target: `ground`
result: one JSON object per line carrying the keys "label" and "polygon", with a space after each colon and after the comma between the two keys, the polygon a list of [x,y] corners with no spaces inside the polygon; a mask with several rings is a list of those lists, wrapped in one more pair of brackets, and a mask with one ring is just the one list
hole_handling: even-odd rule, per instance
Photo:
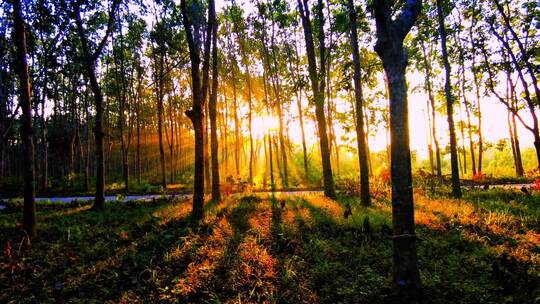
{"label": "ground", "polygon": [[[108,203],[103,211],[92,211],[88,203],[80,203],[76,206],[45,204],[38,206],[39,225],[38,236],[29,242],[21,230],[19,205],[11,206],[0,213],[0,241],[4,250],[0,258],[0,303],[36,302],[187,303],[396,303],[391,283],[391,241],[387,236],[391,220],[391,203],[379,192],[371,207],[360,207],[356,197],[341,197],[336,201],[325,198],[318,194],[295,194],[272,197],[268,194],[235,194],[220,202],[207,202],[205,222],[196,227],[190,221],[191,202],[187,199],[160,199],[148,202]],[[456,200],[416,191],[415,200],[419,260],[425,303],[540,303],[540,198],[513,190],[467,190],[464,200]],[[352,216],[344,217],[347,206],[352,206]]]}

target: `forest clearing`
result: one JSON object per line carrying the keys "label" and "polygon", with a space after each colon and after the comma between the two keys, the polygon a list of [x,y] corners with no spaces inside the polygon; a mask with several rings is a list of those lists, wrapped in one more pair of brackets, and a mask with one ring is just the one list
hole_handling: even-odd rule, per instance
{"label": "forest clearing", "polygon": [[152,0],[8,0],[0,3],[0,303],[487,303],[540,304],[540,55],[540,2],[523,0]]}

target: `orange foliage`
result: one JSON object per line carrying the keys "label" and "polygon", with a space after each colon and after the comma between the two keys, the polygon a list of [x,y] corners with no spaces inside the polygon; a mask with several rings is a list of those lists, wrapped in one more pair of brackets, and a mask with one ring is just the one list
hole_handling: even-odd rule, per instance
{"label": "orange foliage", "polygon": [[379,174],[379,179],[383,182],[387,184],[390,184],[391,182],[391,174],[390,170],[386,169],[384,170],[382,170]]}
{"label": "orange foliage", "polygon": [[473,178],[473,181],[479,182],[484,180],[486,176],[485,175],[484,173],[480,172],[476,173],[478,174],[473,175],[472,180]]}

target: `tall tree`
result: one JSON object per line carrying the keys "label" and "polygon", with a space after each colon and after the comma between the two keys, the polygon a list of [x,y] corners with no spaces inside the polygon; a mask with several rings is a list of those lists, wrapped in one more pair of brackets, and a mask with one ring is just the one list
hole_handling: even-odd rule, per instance
{"label": "tall tree", "polygon": [[158,136],[159,158],[160,164],[161,182],[163,189],[166,189],[166,179],[165,154],[163,140],[164,101],[165,89],[166,44],[165,35],[166,37],[166,25],[164,20],[158,20],[158,15],[155,11],[156,24],[155,27],[156,27],[151,36],[156,43],[156,45],[152,50],[154,69],[154,81],[157,105],[157,128]]}
{"label": "tall tree", "polygon": [[445,17],[443,11],[442,0],[438,0],[436,1],[439,26],[439,34],[441,42],[442,58],[444,63],[445,73],[445,93],[447,109],[447,118],[450,137],[451,170],[452,176],[452,195],[457,198],[462,196],[459,177],[458,156],[456,135],[454,123],[453,112],[454,100],[451,87],[451,68],[448,57],[446,42],[446,31],[444,21]]}
{"label": "tall tree", "polygon": [[104,136],[103,125],[103,95],[97,77],[95,64],[102,52],[113,29],[114,21],[114,14],[121,0],[113,0],[108,16],[105,34],[95,49],[92,51],[89,46],[90,42],[87,37],[81,16],[80,9],[82,5],[81,1],[76,2],[73,6],[76,25],[79,38],[81,42],[85,70],[90,83],[90,86],[93,92],[95,101],[95,111],[96,109],[94,132],[95,137],[96,165],[96,185],[95,198],[93,208],[98,209],[103,208],[105,199],[104,196],[104,159],[103,140]]}
{"label": "tall tree", "polygon": [[474,35],[475,29],[478,22],[478,18],[481,12],[480,9],[477,9],[477,0],[472,0],[470,8],[470,14],[471,18],[469,30],[470,51],[469,53],[471,57],[471,71],[472,71],[475,88],[476,101],[477,111],[477,119],[478,123],[477,127],[478,143],[478,154],[477,171],[480,175],[482,173],[483,151],[482,117],[481,95],[480,91],[481,75],[476,65],[477,45]]}
{"label": "tall tree", "polygon": [[394,282],[398,289],[404,296],[413,298],[417,297],[421,284],[417,260],[413,200],[408,118],[407,97],[407,89],[405,73],[408,62],[408,55],[402,43],[419,16],[422,6],[422,0],[413,0],[407,1],[405,6],[398,16],[394,10],[389,0],[374,0],[373,5],[376,27],[377,40],[375,49],[382,61],[388,82],[390,101],[391,155],[392,207],[393,231],[393,266]]}
{"label": "tall tree", "polygon": [[317,64],[313,34],[312,23],[311,23],[309,6],[307,0],[297,0],[299,13],[301,18],[304,31],[304,36],[308,61],[308,70],[311,83],[316,116],[322,162],[324,187],[324,192],[327,197],[332,198],[336,197],[332,172],[325,114],[324,105],[325,94],[324,93],[326,66],[326,48],[324,40],[324,26],[323,5],[322,0],[318,0],[318,4],[316,10],[318,29],[319,70]]}
{"label": "tall tree", "polygon": [[14,28],[13,38],[16,48],[15,58],[19,81],[19,103],[22,110],[22,117],[21,136],[23,145],[24,171],[23,169],[24,188],[23,226],[29,236],[34,236],[36,232],[36,214],[35,193],[34,178],[35,180],[34,161],[34,141],[32,121],[32,111],[31,92],[28,63],[26,58],[27,54],[26,39],[25,22],[23,18],[21,4],[20,0],[12,0]]}
{"label": "tall tree", "polygon": [[361,203],[364,205],[370,205],[369,180],[369,173],[364,125],[363,99],[361,77],[361,70],[359,50],[358,45],[357,22],[356,12],[353,0],[348,0],[349,23],[354,69],[354,83],[356,116],[356,128],[360,169],[360,189]]}
{"label": "tall tree", "polygon": [[212,83],[208,107],[209,111],[211,139],[211,152],[212,184],[212,199],[218,202],[221,198],[220,189],[220,178],[219,174],[218,151],[217,124],[217,113],[216,109],[217,105],[218,75],[218,59],[217,36],[217,32],[218,24],[216,20],[212,25]]}
{"label": "tall tree", "polygon": [[192,108],[185,113],[192,121],[195,133],[195,155],[194,184],[193,205],[192,216],[193,220],[198,221],[202,219],[204,215],[204,138],[205,134],[204,129],[204,117],[205,101],[208,84],[210,50],[210,46],[212,38],[213,26],[215,19],[215,5],[213,0],[209,0],[208,17],[204,49],[204,61],[202,71],[202,79],[201,81],[200,61],[200,34],[199,3],[197,0],[193,0],[192,10],[193,24],[189,17],[186,0],[181,0],[181,9],[186,37],[188,43],[191,65],[192,93],[193,104]]}

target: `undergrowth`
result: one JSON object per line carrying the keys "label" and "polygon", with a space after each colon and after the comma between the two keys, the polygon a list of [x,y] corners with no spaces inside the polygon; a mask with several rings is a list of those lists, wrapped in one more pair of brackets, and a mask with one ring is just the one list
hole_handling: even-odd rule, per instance
{"label": "undergrowth", "polygon": [[[336,201],[314,194],[283,194],[275,196],[259,195],[233,195],[220,202],[210,201],[206,204],[206,216],[202,223],[194,226],[189,218],[192,203],[188,200],[161,200],[124,204],[115,202],[107,203],[104,210],[92,211],[89,205],[38,208],[39,226],[38,237],[29,241],[20,226],[20,211],[15,208],[0,213],[0,241],[5,250],[0,258],[0,302],[107,302],[140,303],[153,302],[176,303],[400,303],[393,293],[392,279],[391,204],[385,196],[374,197],[371,207],[360,207],[357,197],[342,197]],[[418,256],[425,303],[540,303],[540,240],[538,228],[538,197],[523,195],[506,190],[468,191],[463,201],[415,195]],[[351,216],[344,217],[347,206],[351,206]]]}

